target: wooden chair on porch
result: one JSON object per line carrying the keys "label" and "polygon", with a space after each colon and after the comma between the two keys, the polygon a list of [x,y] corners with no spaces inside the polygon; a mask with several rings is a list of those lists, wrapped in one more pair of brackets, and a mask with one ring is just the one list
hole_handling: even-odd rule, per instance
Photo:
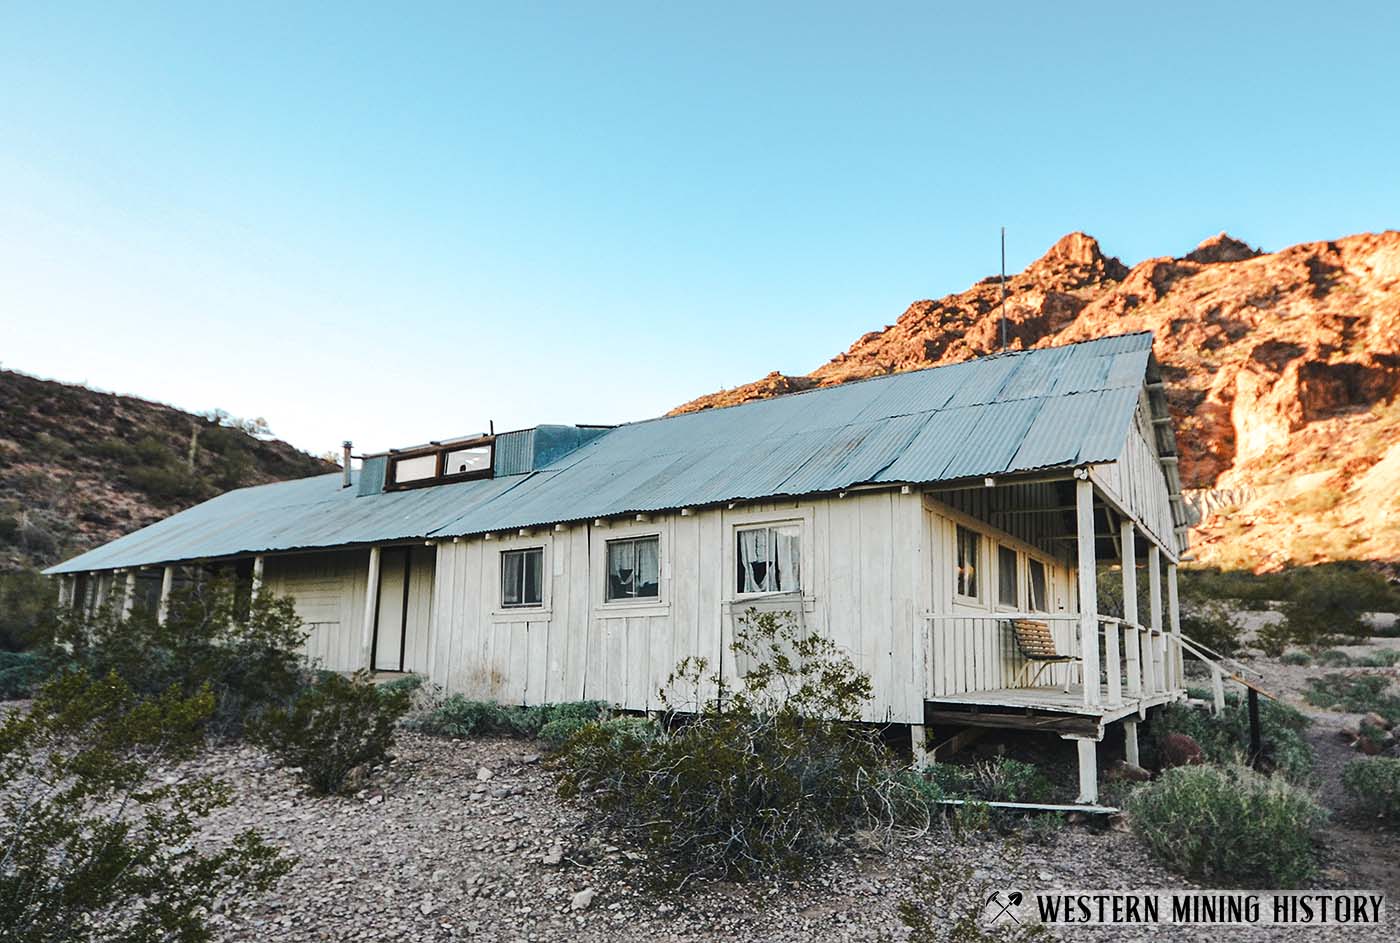
{"label": "wooden chair on porch", "polygon": [[[1045,669],[1057,664],[1081,664],[1081,674],[1083,662],[1081,658],[1059,652],[1047,622],[1027,619],[1008,619],[1018,650],[1025,661],[1016,679],[1016,687],[1033,687]],[[1022,683],[1033,667],[1035,672],[1029,685]],[[1069,672],[1066,671],[1064,690],[1068,694],[1070,686]]]}

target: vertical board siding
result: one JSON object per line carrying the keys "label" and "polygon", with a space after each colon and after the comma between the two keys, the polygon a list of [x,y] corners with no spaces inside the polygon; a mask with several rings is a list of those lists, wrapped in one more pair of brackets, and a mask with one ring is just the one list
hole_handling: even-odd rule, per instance
{"label": "vertical board siding", "polygon": [[265,565],[263,585],[268,592],[291,598],[308,634],[304,649],[307,657],[327,670],[352,671],[364,667],[360,643],[368,565],[368,551],[342,551],[290,556],[267,556]]}

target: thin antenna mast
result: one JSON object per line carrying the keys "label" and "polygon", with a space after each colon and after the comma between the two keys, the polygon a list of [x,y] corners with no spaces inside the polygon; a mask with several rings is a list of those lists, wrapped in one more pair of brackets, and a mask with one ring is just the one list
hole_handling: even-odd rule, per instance
{"label": "thin antenna mast", "polygon": [[1008,342],[1006,317],[1005,312],[1006,290],[1005,261],[1005,238],[1006,230],[1004,225],[1001,229],[1001,282],[1000,321],[1001,350],[1005,352]]}

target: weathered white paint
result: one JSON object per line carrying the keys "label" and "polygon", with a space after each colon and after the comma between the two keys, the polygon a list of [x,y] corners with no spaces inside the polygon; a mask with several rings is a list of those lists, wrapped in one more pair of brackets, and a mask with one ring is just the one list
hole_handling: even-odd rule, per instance
{"label": "weathered white paint", "polygon": [[136,569],[130,569],[123,575],[120,611],[121,618],[124,620],[128,619],[134,606],[137,574]]}
{"label": "weathered white paint", "polygon": [[1096,561],[1094,539],[1093,500],[1093,483],[1084,479],[1076,479],[1077,561],[1080,639],[1083,661],[1083,687],[1085,704],[1096,705],[1100,703],[1098,627],[1097,614]]}
{"label": "weathered white paint", "polygon": [[252,572],[250,592],[250,601],[256,601],[262,589],[265,576],[265,558],[262,554],[254,557],[252,567]]}
{"label": "weathered white paint", "polygon": [[1077,747],[1079,794],[1076,801],[1080,803],[1096,803],[1098,798],[1097,742],[1094,738],[1078,736],[1064,738],[1075,740]]}
{"label": "weathered white paint", "polygon": [[357,660],[357,667],[368,667],[373,656],[372,649],[379,594],[381,559],[381,547],[375,546],[370,548],[365,586],[365,601],[361,616],[361,632],[359,656]]}
{"label": "weathered white paint", "polygon": [[1176,563],[1169,563],[1167,567],[1167,611],[1172,638],[1170,648],[1170,667],[1167,676],[1175,687],[1184,686],[1184,673],[1178,593],[1178,569]]}
{"label": "weathered white paint", "polygon": [[418,545],[382,549],[380,559],[380,576],[376,620],[372,631],[374,648],[373,668],[378,671],[424,672],[428,670],[434,578],[435,550]]}
{"label": "weathered white paint", "polygon": [[1139,749],[1138,726],[1137,720],[1124,720],[1123,729],[1125,741],[1125,758],[1127,762],[1135,766],[1141,766]]}
{"label": "weathered white paint", "polygon": [[1177,557],[1177,544],[1172,516],[1169,490],[1151,427],[1150,412],[1145,403],[1140,403],[1122,453],[1116,462],[1091,467],[1091,479],[1110,502],[1136,520],[1150,539],[1164,550],[1173,562]]}
{"label": "weathered white paint", "polygon": [[267,592],[279,596],[291,596],[308,636],[304,650],[309,659],[328,670],[352,671],[366,666],[361,656],[360,633],[363,625],[368,556],[364,549],[268,557],[264,568],[264,585]]}

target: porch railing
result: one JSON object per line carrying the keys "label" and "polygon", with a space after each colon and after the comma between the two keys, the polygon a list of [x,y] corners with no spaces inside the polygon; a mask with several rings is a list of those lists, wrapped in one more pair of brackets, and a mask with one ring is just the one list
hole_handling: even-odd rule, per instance
{"label": "porch railing", "polygon": [[[1162,695],[1183,688],[1182,660],[1185,650],[1179,634],[1111,616],[1097,616],[1098,645],[1084,646],[1081,634],[1081,615],[1068,613],[1000,612],[983,616],[927,614],[931,644],[928,689],[933,695],[1016,688],[1027,660],[1019,654],[1010,622],[1017,619],[1037,620],[1049,624],[1058,652],[1081,659],[1081,663],[1049,665],[1037,686],[1066,686],[1078,680],[1085,705],[1117,707],[1142,698]],[[1087,649],[1096,664],[1084,663]]]}

